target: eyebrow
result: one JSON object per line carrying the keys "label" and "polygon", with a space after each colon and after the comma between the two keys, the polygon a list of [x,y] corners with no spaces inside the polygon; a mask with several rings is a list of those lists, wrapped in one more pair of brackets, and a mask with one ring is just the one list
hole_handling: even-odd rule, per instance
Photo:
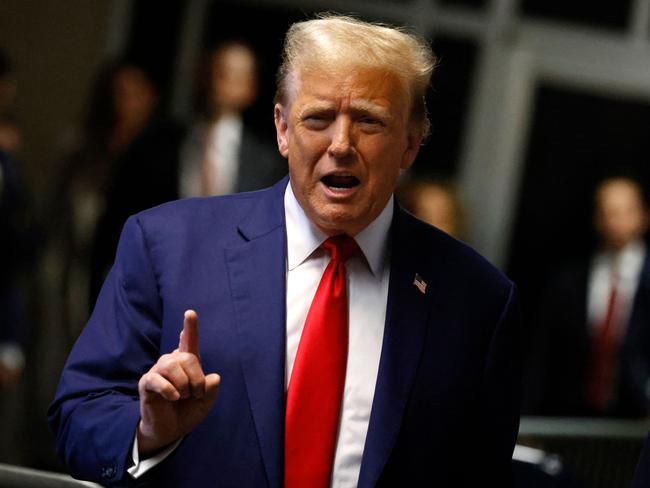
{"label": "eyebrow", "polygon": [[[358,113],[359,112],[367,113],[384,118],[392,118],[391,110],[385,106],[366,100],[354,100],[349,107],[350,111]],[[315,101],[303,107],[299,113],[299,117],[303,117],[305,113],[318,112],[325,112],[335,110],[336,108],[335,104],[325,101]]]}
{"label": "eyebrow", "polygon": [[353,111],[366,112],[377,115],[381,117],[391,117],[391,113],[390,109],[386,107],[370,101],[361,99],[362,100],[356,100],[351,103],[350,109]]}
{"label": "eyebrow", "polygon": [[329,102],[325,102],[315,101],[317,102],[310,103],[305,106],[302,106],[298,116],[302,116],[306,113],[315,112],[320,112],[334,110],[335,108],[334,104]]}

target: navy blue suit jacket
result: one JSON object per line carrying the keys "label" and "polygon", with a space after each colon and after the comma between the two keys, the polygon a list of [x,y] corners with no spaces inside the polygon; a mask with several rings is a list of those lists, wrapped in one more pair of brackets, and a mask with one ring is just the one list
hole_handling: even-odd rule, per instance
{"label": "navy blue suit jacket", "polygon": [[[74,476],[114,485],[144,484],[179,487],[281,487],[283,479],[286,241],[283,201],[286,178],[270,189],[224,197],[185,200],[163,205],[131,217],[124,227],[114,267],[107,278],[90,321],[71,352],[49,415],[58,451]],[[511,485],[510,460],[518,429],[519,359],[517,298],[514,285],[472,250],[396,207],[391,230],[391,268],[386,324],[375,395],[361,467],[359,486],[472,486],[475,480],[495,486]],[[195,308],[200,318],[202,362],[205,372],[217,372],[223,377],[218,398],[207,419],[185,438],[172,455],[136,482],[125,473],[139,416],[137,382],[162,354],[176,349],[184,310]],[[413,283],[416,272],[428,283],[424,294]]]}

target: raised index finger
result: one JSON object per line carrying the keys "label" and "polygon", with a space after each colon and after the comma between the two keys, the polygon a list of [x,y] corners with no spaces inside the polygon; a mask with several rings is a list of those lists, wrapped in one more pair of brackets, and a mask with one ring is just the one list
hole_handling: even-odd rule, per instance
{"label": "raised index finger", "polygon": [[183,329],[180,336],[179,345],[179,351],[191,353],[199,357],[199,340],[198,317],[194,310],[185,310]]}

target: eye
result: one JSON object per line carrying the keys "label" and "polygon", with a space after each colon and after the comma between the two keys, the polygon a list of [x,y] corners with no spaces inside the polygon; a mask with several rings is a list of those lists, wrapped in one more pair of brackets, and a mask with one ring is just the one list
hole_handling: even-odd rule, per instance
{"label": "eye", "polygon": [[364,124],[373,125],[382,125],[382,122],[379,120],[375,118],[371,117],[362,117],[359,121]]}
{"label": "eye", "polygon": [[377,132],[381,130],[385,125],[384,121],[379,118],[371,116],[363,116],[358,119],[357,123],[359,124],[361,129],[365,132]]}
{"label": "eye", "polygon": [[324,129],[328,126],[330,121],[330,117],[325,114],[316,113],[312,114],[307,114],[302,117],[302,122],[305,127],[312,130],[320,130]]}

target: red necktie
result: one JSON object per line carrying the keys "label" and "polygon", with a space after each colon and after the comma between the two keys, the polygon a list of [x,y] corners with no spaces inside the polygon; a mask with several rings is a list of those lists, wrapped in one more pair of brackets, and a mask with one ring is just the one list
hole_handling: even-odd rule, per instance
{"label": "red necktie", "polygon": [[331,254],[331,259],[324,272],[306,318],[288,388],[285,431],[285,488],[327,488],[330,482],[342,401],[348,350],[348,303],[346,285],[345,261],[359,250],[356,242],[348,236],[343,235],[327,239],[321,246]]}
{"label": "red necktie", "polygon": [[592,408],[599,412],[605,411],[611,398],[614,378],[617,367],[617,362],[619,331],[618,332],[619,321],[616,313],[618,302],[617,278],[613,276],[605,319],[595,332],[592,341],[592,350],[590,376],[588,387],[588,401]]}

